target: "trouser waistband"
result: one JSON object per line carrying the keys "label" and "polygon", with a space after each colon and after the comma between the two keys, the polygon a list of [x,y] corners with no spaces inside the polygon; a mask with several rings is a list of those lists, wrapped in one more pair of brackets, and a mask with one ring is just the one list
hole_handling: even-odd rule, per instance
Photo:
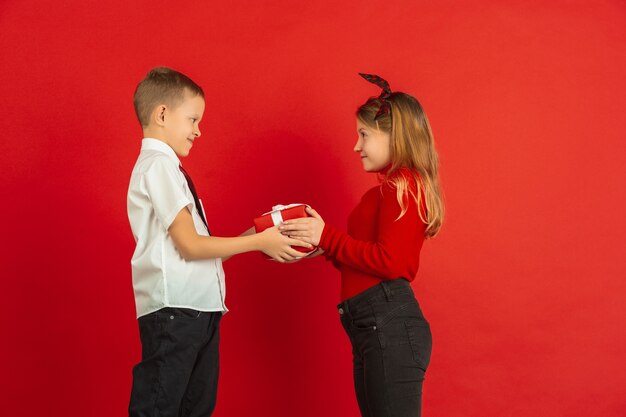
{"label": "trouser waistband", "polygon": [[345,311],[349,311],[355,308],[359,305],[373,299],[384,298],[388,301],[391,301],[395,295],[410,293],[412,294],[412,290],[408,281],[404,278],[392,279],[394,280],[382,281],[381,283],[369,288],[354,296],[345,300],[341,303],[337,305],[340,315]]}

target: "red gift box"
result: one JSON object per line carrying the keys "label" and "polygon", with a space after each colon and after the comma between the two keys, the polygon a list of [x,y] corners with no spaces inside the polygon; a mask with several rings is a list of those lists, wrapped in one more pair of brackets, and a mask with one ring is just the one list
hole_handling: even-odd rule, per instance
{"label": "red gift box", "polygon": [[[310,217],[306,211],[307,204],[291,204],[286,206],[280,205],[272,207],[272,211],[266,213],[254,219],[254,224],[256,232],[259,233],[273,226],[280,225],[283,221],[298,218]],[[298,246],[293,246],[294,249],[300,252],[307,253],[311,253],[317,249],[317,247],[309,248]],[[265,256],[269,258],[266,254]]]}

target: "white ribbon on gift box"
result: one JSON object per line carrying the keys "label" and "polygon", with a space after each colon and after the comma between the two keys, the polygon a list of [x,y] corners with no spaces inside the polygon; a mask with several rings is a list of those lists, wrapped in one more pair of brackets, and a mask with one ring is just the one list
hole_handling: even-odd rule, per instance
{"label": "white ribbon on gift box", "polygon": [[263,214],[263,216],[270,214],[273,222],[274,226],[276,226],[280,224],[284,221],[282,217],[281,211],[287,209],[299,206],[305,206],[309,207],[308,205],[300,203],[295,203],[287,205],[277,205],[272,207],[272,211]]}

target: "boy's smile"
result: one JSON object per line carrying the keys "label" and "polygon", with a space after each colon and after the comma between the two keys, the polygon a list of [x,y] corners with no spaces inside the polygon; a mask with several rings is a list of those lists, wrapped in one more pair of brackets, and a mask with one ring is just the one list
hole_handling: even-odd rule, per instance
{"label": "boy's smile", "polygon": [[199,95],[192,95],[186,90],[184,101],[179,105],[173,109],[166,109],[164,115],[164,122],[163,126],[165,135],[163,139],[175,152],[180,157],[187,157],[195,139],[201,135],[199,128],[199,123],[202,118],[205,106],[205,100]]}

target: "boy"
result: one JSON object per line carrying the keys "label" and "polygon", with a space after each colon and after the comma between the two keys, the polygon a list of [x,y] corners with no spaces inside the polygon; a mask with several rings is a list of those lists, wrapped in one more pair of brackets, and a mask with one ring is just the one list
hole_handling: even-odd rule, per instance
{"label": "boy", "polygon": [[137,88],[134,97],[135,110],[143,131],[142,147],[131,176],[128,193],[128,215],[136,246],[131,262],[134,294],[142,348],[142,360],[133,369],[133,382],[128,414],[133,417],[162,416],[210,416],[215,407],[219,364],[219,325],[221,317],[227,310],[224,302],[225,288],[222,261],[233,255],[259,249],[281,263],[303,256],[290,245],[311,246],[303,242],[284,236],[274,227],[256,235],[251,228],[238,237],[222,238],[210,236],[204,212],[192,181],[180,163],[179,157],[186,157],[200,136],[199,124],[205,108],[203,91],[195,82],[177,71],[162,67],[151,70]]}

